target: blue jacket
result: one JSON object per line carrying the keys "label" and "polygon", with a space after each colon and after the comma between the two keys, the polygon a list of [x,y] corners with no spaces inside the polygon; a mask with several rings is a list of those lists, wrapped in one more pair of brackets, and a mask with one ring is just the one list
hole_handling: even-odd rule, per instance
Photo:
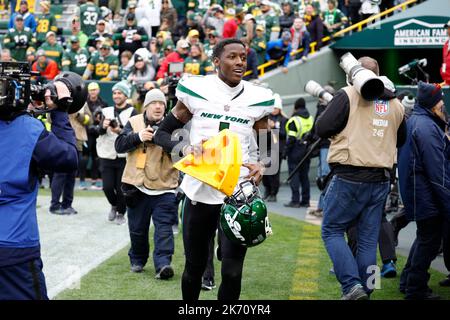
{"label": "blue jacket", "polygon": [[[24,27],[26,27],[30,28],[33,33],[36,32],[37,24],[37,22],[33,14],[29,12],[28,12],[24,15]],[[21,13],[17,12],[13,14],[12,15],[8,24],[8,29],[15,28],[15,16]]]}
{"label": "blue jacket", "polygon": [[47,132],[40,121],[26,114],[21,115],[10,121],[0,120],[0,149],[0,267],[22,263],[40,256],[40,246],[36,212],[36,200],[38,189],[37,168],[65,172],[77,170],[78,159],[75,136],[69,122],[67,113],[54,110],[51,114],[52,124],[52,132]]}
{"label": "blue jacket", "polygon": [[398,166],[400,189],[401,194],[407,216],[411,220],[421,220],[430,218],[439,215],[443,215],[450,220],[450,145],[449,140],[444,132],[445,126],[444,122],[433,114],[430,110],[423,108],[416,104],[412,114],[407,121],[407,139],[404,145],[399,149]]}
{"label": "blue jacket", "polygon": [[277,39],[279,40],[270,41],[267,43],[266,52],[266,60],[268,61],[272,59],[276,59],[274,60],[281,58],[284,54],[284,58],[283,65],[285,67],[287,67],[289,62],[290,62],[291,57],[290,56],[292,50],[291,43],[289,43],[286,47],[283,43],[283,39]]}

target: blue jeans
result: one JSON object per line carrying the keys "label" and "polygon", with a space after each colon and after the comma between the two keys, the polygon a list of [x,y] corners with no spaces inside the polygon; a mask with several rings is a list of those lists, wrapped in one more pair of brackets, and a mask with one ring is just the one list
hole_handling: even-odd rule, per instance
{"label": "blue jeans", "polygon": [[[329,149],[330,148],[322,148],[320,149],[319,160],[318,173],[318,177],[323,177],[328,175],[330,171],[330,169],[329,165],[327,161],[327,157]],[[320,194],[318,205],[318,209],[323,209],[323,201],[325,190]]]}
{"label": "blue jeans", "polygon": [[172,226],[176,223],[178,207],[176,203],[175,194],[169,193],[154,196],[146,195],[141,193],[140,198],[135,207],[128,207],[128,221],[131,243],[131,247],[128,254],[129,255],[131,264],[138,264],[143,266],[147,263],[150,248],[149,243],[149,235],[150,221],[152,218],[155,229],[154,238],[153,262],[157,273],[163,266],[171,264],[172,256],[174,252],[174,240]]}
{"label": "blue jeans", "polygon": [[[336,276],[341,285],[344,294],[348,293],[351,288],[357,284],[361,284],[369,294],[372,290],[367,285],[367,279],[373,274],[369,271],[368,267],[377,265],[376,258],[376,253],[384,203],[389,190],[389,181],[369,183],[363,182],[355,182],[344,179],[336,175],[332,179],[327,189],[324,199],[324,216],[322,226],[322,238],[333,264]],[[357,220],[357,253],[355,258],[346,241],[344,235],[348,227]]]}

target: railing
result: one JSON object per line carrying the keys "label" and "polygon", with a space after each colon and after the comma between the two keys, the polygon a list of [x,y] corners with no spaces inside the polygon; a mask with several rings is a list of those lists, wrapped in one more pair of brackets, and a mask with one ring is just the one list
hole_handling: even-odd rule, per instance
{"label": "railing", "polygon": [[[404,10],[410,5],[417,2],[419,0],[408,0],[403,3],[386,10],[378,14],[371,16],[364,20],[350,26],[333,34],[333,35],[322,38],[322,42],[324,43],[334,38],[339,37],[347,33],[357,30],[358,32],[362,31],[364,25],[367,25],[373,21],[386,16],[391,13],[399,9]],[[265,73],[265,69],[280,62],[284,60],[284,56],[278,60],[272,60],[258,66],[259,76],[263,76]],[[312,42],[310,45],[310,54],[314,54],[316,51],[317,42]],[[290,53],[292,57],[304,51],[304,47],[297,50]],[[253,74],[252,73],[251,69],[244,74],[247,75]]]}

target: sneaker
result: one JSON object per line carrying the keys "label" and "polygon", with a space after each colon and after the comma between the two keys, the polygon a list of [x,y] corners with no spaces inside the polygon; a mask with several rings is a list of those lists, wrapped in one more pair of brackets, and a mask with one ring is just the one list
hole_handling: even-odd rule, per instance
{"label": "sneaker", "polygon": [[201,289],[206,290],[204,291],[209,291],[215,288],[216,288],[216,286],[214,280],[215,279],[205,279],[205,277],[202,281]]}
{"label": "sneaker", "polygon": [[64,211],[64,214],[71,215],[75,215],[79,213],[72,207],[68,207],[68,208],[61,209]]}
{"label": "sneaker", "polygon": [[397,274],[396,267],[395,263],[392,261],[389,262],[383,265],[381,272],[381,276],[385,278],[392,278],[396,277]]}
{"label": "sneaker", "polygon": [[51,214],[60,215],[67,215],[67,212],[61,207],[58,207],[54,208],[50,208],[49,211]]}
{"label": "sneaker", "polygon": [[446,278],[443,280],[439,282],[439,285],[443,287],[450,287],[450,275],[448,275],[447,278]]}
{"label": "sneaker", "polygon": [[357,284],[353,286],[348,293],[343,295],[341,299],[342,300],[368,300],[369,298],[367,294],[364,290],[361,284]]}
{"label": "sneaker", "polygon": [[304,202],[300,202],[299,206],[302,207],[306,207],[306,208],[310,207],[310,203],[308,202],[309,203]]}
{"label": "sneaker", "polygon": [[316,217],[321,218],[323,217],[323,210],[321,209],[314,209],[309,211],[308,210],[308,214],[309,214]]}
{"label": "sneaker", "polygon": [[173,225],[172,227],[172,231],[174,235],[177,235],[179,233],[179,229],[178,225]]}
{"label": "sneaker", "polygon": [[143,272],[143,266],[138,264],[132,264],[131,267],[131,272],[135,273],[139,273]]}
{"label": "sneaker", "polygon": [[89,189],[87,187],[87,185],[85,181],[80,181],[79,188],[81,190],[85,190]]}
{"label": "sneaker", "polygon": [[117,225],[121,225],[125,223],[126,221],[125,216],[124,218],[124,214],[117,214],[117,215],[114,221]]}
{"label": "sneaker", "polygon": [[174,272],[173,268],[169,265],[165,265],[167,266],[163,266],[157,273],[155,277],[157,279],[166,280],[171,278],[174,276]]}
{"label": "sneaker", "polygon": [[430,290],[428,290],[424,295],[418,296],[408,295],[408,294],[405,296],[405,300],[440,300],[441,298],[440,296],[434,293]]}
{"label": "sneaker", "polygon": [[275,195],[269,195],[266,200],[268,202],[276,202],[277,200],[277,199]]}
{"label": "sneaker", "polygon": [[284,204],[285,207],[298,208],[300,208],[300,203],[294,202],[291,201],[291,202]]}
{"label": "sneaker", "polygon": [[114,221],[116,219],[117,211],[116,212],[117,208],[115,206],[111,206],[111,209],[108,215],[108,220],[110,221]]}
{"label": "sneaker", "polygon": [[97,181],[96,183],[91,185],[90,189],[95,190],[102,190],[102,181]]}

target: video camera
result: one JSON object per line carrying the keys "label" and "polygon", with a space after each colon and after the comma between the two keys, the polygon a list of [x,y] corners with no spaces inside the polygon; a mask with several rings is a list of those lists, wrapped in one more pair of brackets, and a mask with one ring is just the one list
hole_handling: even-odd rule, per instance
{"label": "video camera", "polygon": [[340,60],[340,66],[345,72],[347,76],[347,82],[354,87],[363,98],[368,101],[372,101],[377,99],[384,94],[384,85],[382,80],[373,72],[363,67],[359,61],[349,52],[348,52],[342,56]]}
{"label": "video camera", "polygon": [[168,78],[167,77],[168,89],[168,93],[167,97],[168,101],[168,105],[167,112],[168,112],[175,106],[177,102],[176,93],[176,88],[183,72],[184,70],[184,63],[182,62],[172,62],[174,63],[169,63]]}
{"label": "video camera", "polygon": [[[46,104],[46,91],[50,90],[50,99],[57,107],[57,109],[65,111],[69,113],[74,113],[81,109],[87,98],[87,90],[83,80],[78,74],[71,72],[62,72],[52,81],[45,84],[32,84],[31,77],[39,75],[39,73],[31,71],[29,63],[25,62],[6,62],[0,61],[0,116],[7,117],[12,117],[16,114],[26,111],[31,102],[37,102],[40,106],[31,113],[39,114],[51,111]],[[64,90],[68,90],[68,94],[62,94]]]}

